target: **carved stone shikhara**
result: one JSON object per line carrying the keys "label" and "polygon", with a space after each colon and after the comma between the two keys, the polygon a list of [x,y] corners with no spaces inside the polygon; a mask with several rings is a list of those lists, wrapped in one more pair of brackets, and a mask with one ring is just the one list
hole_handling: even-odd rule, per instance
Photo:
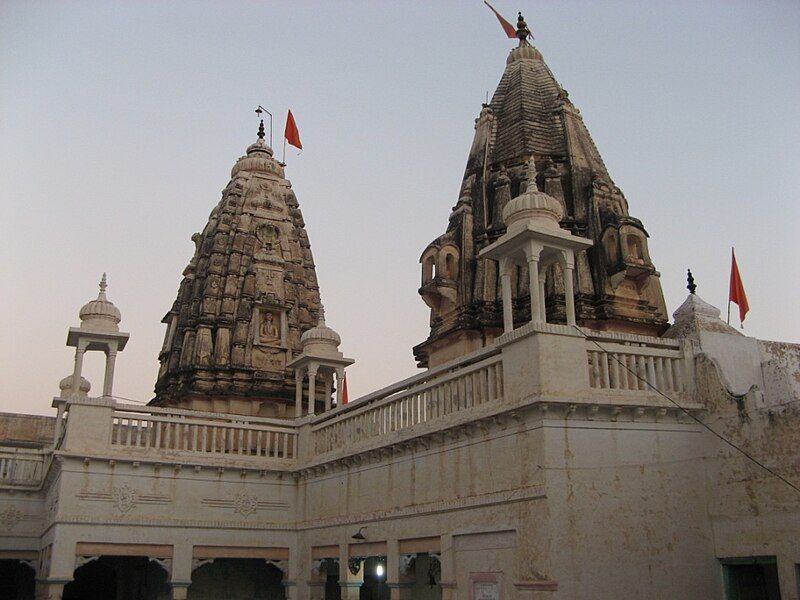
{"label": "carved stone shikhara", "polygon": [[[484,346],[503,330],[503,320],[500,299],[500,279],[496,261],[479,256],[480,251],[496,241],[507,231],[502,209],[527,188],[527,161],[534,158],[539,189],[562,204],[561,228],[594,241],[593,248],[576,254],[574,292],[578,323],[597,329],[659,336],[667,327],[667,313],[660,282],[647,249],[647,234],[640,220],[630,216],[625,196],[612,180],[579,112],[545,63],[540,52],[521,37],[520,46],[510,52],[505,71],[491,101],[484,105],[475,124],[475,132],[458,201],[450,215],[447,231],[428,246],[422,254],[422,284],[419,292],[431,310],[430,337],[413,349],[420,366],[435,366]],[[564,274],[560,264],[549,266],[544,274],[549,322],[566,322]],[[530,318],[530,294],[526,266],[514,278],[514,322],[524,322]]]}
{"label": "carved stone shikhara", "polygon": [[315,267],[302,215],[289,181],[285,179],[283,165],[274,159],[270,148],[260,139],[234,165],[231,179],[203,231],[194,235],[195,253],[185,270],[175,303],[164,319],[168,329],[160,356],[161,365],[152,404],[263,416],[287,416],[286,407],[294,402],[295,389],[294,372],[285,365],[301,350],[300,335],[317,323],[321,307]]}

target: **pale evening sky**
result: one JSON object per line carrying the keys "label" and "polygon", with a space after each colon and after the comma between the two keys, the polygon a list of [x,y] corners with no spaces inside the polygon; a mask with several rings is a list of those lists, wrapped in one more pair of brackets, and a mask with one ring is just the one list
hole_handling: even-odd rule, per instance
{"label": "pale evening sky", "polygon": [[[0,301],[0,410],[48,414],[60,379],[72,371],[72,349],[65,346],[67,328],[78,324],[78,308],[95,296],[101,272],[109,272],[109,298],[120,308],[131,342],[117,360],[115,395],[144,402],[151,398],[164,330],[160,320],[174,301],[182,271],[193,251],[192,233],[201,230],[229,179],[230,167],[256,137],[256,104],[274,111],[277,155],[287,107],[296,115],[305,151],[287,151],[287,170],[306,220],[328,322],[343,338],[342,350],[358,362],[347,372],[352,397],[415,373],[411,347],[428,336],[428,312],[418,294],[420,253],[444,228],[457,196],[480,104],[498,83],[511,45],[483,2],[40,2],[9,0],[0,5],[0,243],[3,289]],[[650,234],[650,253],[660,273],[670,314],[686,298],[685,268],[692,267],[701,297],[725,311],[731,245],[735,245],[751,308],[743,333],[765,339],[800,341],[798,241],[800,217],[800,2],[741,2],[538,2],[497,0],[494,5],[511,20],[522,9],[550,68],[578,106],[614,180]],[[101,356],[88,360],[86,374],[96,393],[102,388]]]}

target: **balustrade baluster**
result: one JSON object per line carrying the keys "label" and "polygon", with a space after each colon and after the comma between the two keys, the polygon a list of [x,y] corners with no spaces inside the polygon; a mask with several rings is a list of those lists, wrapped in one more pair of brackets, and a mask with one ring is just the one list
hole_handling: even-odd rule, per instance
{"label": "balustrade baluster", "polygon": [[601,363],[601,374],[600,387],[607,389],[611,388],[610,378],[609,363],[609,357],[607,352],[600,353]]}
{"label": "balustrade baluster", "polygon": [[667,391],[675,391],[672,368],[673,359],[668,357],[664,359],[663,366],[663,371],[665,384]]}
{"label": "balustrade baluster", "polygon": [[282,458],[288,458],[288,448],[289,438],[288,434],[284,432],[282,435],[283,437],[283,451]]}
{"label": "balustrade baluster", "polygon": [[676,359],[672,361],[673,365],[673,370],[674,388],[676,392],[683,392],[684,390],[683,370],[684,366],[684,359]]}
{"label": "balustrade baluster", "polygon": [[619,364],[618,362],[619,358],[618,354],[615,353],[610,356],[609,367],[609,375],[610,379],[609,386],[612,389],[621,389],[622,387],[620,384]]}

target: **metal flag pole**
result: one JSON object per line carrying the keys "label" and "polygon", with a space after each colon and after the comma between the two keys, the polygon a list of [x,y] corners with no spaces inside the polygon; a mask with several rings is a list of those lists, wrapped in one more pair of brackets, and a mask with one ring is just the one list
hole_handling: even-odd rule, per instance
{"label": "metal flag pole", "polygon": [[285,165],[285,160],[286,142],[286,136],[284,136],[283,143],[283,154],[282,161]]}
{"label": "metal flag pole", "polygon": [[271,149],[273,146],[273,116],[271,112],[264,108],[259,104],[255,111],[260,119],[261,112],[265,112],[269,115],[270,131],[270,143],[269,145]]}

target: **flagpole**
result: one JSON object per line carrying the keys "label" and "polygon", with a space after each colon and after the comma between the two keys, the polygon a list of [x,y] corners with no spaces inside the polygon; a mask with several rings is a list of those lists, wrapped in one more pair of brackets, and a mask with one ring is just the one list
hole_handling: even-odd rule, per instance
{"label": "flagpole", "polygon": [[281,162],[283,162],[285,166],[285,159],[286,142],[286,138],[284,135],[283,144],[283,157]]}

